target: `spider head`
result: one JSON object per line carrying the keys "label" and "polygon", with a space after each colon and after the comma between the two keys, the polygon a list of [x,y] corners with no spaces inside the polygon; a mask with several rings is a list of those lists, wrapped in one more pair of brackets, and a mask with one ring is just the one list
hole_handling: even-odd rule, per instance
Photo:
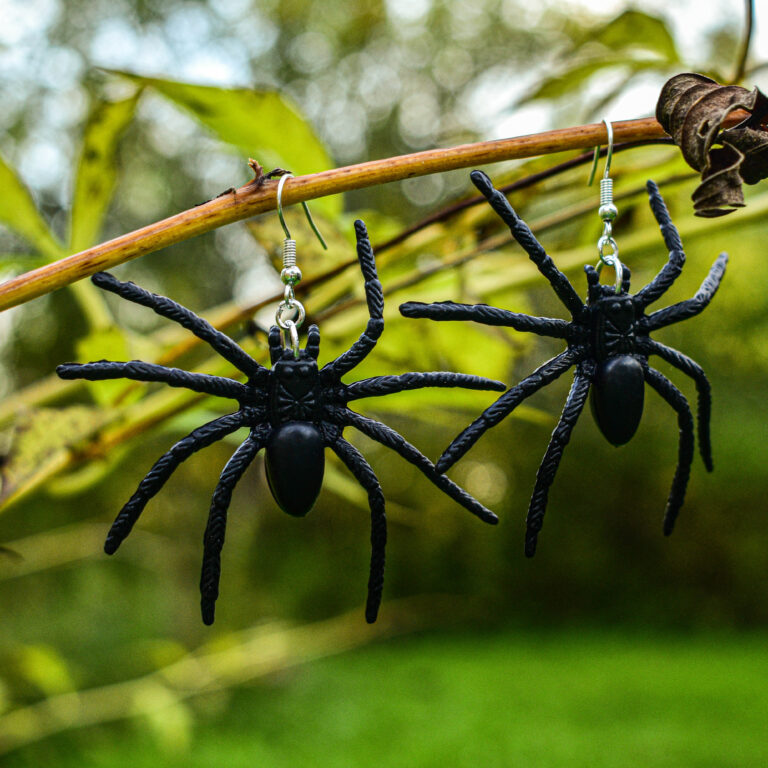
{"label": "spider head", "polygon": [[274,363],[272,370],[277,381],[288,394],[297,399],[301,399],[313,389],[316,384],[318,375],[318,368],[317,363],[313,356],[305,350],[299,350],[299,358],[295,357],[292,350],[285,349],[280,359]]}
{"label": "spider head", "polygon": [[621,334],[625,334],[631,331],[635,318],[635,310],[632,296],[625,294],[616,294],[611,288],[611,292],[603,296],[596,305],[604,325]]}

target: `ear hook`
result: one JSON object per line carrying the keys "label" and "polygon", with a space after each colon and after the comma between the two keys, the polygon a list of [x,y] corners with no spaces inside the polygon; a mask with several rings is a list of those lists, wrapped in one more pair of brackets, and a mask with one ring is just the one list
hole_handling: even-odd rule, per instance
{"label": "ear hook", "polygon": [[[276,314],[276,322],[283,332],[284,344],[288,345],[288,341],[297,360],[300,352],[298,330],[305,318],[305,310],[302,304],[295,298],[294,286],[302,279],[302,274],[296,263],[296,241],[292,238],[284,218],[282,208],[282,190],[286,180],[294,174],[286,173],[279,178],[277,190],[277,207],[279,219],[286,236],[283,245],[283,267],[280,274],[281,279],[285,286],[283,300],[278,307]],[[315,224],[306,203],[301,202],[309,223],[324,249],[328,248]]]}
{"label": "ear hook", "polygon": [[[607,133],[607,147],[606,160],[603,178],[608,179],[610,174],[610,168],[613,154],[614,140],[612,124],[609,120],[604,119],[601,121],[605,124]],[[600,144],[594,148],[593,161],[588,182],[588,186],[592,185],[596,173],[600,151]]]}
{"label": "ear hook", "polygon": [[[613,202],[613,181],[610,177],[610,168],[613,151],[613,129],[610,121],[603,119],[607,133],[607,147],[605,168],[603,177],[600,182],[600,206],[598,212],[603,224],[603,234],[599,239],[597,245],[599,260],[597,267],[598,275],[603,265],[612,266],[615,271],[615,293],[620,294],[623,288],[623,268],[619,258],[619,250],[616,242],[612,235],[612,222],[619,213]],[[595,147],[593,162],[588,184],[592,185],[597,167],[600,149],[599,145]],[[610,248],[610,251],[606,253],[606,248]]]}
{"label": "ear hook", "polygon": [[[287,173],[281,176],[278,183],[277,192],[277,208],[279,219],[287,239],[292,241],[292,238],[283,215],[282,202],[282,191],[285,181],[289,178],[294,178],[293,174]],[[327,245],[317,227],[313,219],[306,202],[302,201],[302,205],[304,209],[307,219],[313,231],[317,237],[323,248],[327,250]]]}

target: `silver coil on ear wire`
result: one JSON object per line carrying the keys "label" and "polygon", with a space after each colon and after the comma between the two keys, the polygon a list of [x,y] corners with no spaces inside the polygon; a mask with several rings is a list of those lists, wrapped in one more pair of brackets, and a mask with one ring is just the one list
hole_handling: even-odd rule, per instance
{"label": "silver coil on ear wire", "polygon": [[[293,178],[293,174],[287,173],[280,177],[277,188],[277,210],[279,219],[285,234],[282,257],[283,263],[280,277],[285,286],[283,301],[278,306],[275,318],[277,324],[283,332],[284,345],[292,348],[295,357],[299,358],[299,345],[298,330],[304,321],[306,314],[304,307],[295,296],[294,287],[302,280],[302,274],[297,264],[296,253],[297,249],[296,242],[291,236],[283,215],[282,202],[282,195],[283,187],[288,178]],[[310,225],[324,249],[328,248],[312,217],[306,202],[301,202]]]}
{"label": "silver coil on ear wire", "polygon": [[[613,267],[615,272],[615,289],[617,294],[621,292],[623,281],[623,269],[619,256],[619,249],[612,232],[612,224],[618,214],[618,210],[613,201],[613,181],[610,177],[610,168],[613,151],[613,130],[611,122],[604,119],[603,122],[606,127],[608,144],[603,178],[600,181],[600,201],[598,213],[603,223],[603,232],[597,243],[597,247],[599,259],[596,268],[599,274],[604,265]],[[595,147],[592,169],[589,178],[588,185],[592,184],[597,167],[600,147]]]}

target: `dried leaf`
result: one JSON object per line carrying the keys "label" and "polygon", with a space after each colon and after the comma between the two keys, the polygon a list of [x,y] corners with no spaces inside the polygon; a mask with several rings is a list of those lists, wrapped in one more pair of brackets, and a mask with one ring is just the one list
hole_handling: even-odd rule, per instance
{"label": "dried leaf", "polygon": [[730,146],[742,153],[744,157],[740,172],[745,184],[755,184],[764,178],[768,177],[768,141],[766,141],[766,132],[762,130],[757,130],[747,126],[724,131],[721,137],[724,145]]}
{"label": "dried leaf", "polygon": [[[744,182],[753,184],[768,176],[768,133],[760,125],[768,113],[768,100],[757,87],[752,92],[739,86],[722,86],[706,76],[694,73],[683,73],[672,78],[664,85],[657,104],[656,115],[659,122],[681,149],[685,159],[691,167],[701,172],[702,182],[692,195],[696,215],[707,217],[722,216],[744,205],[742,186]],[[734,128],[722,131],[722,125],[730,113],[740,108],[751,113],[751,117]]]}

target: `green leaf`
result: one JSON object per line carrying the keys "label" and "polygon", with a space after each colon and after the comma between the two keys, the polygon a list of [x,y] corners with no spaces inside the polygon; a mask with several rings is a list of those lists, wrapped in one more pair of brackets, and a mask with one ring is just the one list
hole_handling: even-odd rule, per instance
{"label": "green leaf", "polygon": [[21,254],[13,253],[11,254],[4,254],[0,255],[0,272],[20,270],[28,271],[36,268],[42,266],[47,263],[47,260],[36,255],[32,254]]}
{"label": "green leaf", "polygon": [[140,90],[130,98],[118,101],[97,100],[92,106],[85,128],[73,195],[69,242],[71,251],[78,252],[87,248],[97,242],[112,195],[117,174],[115,157],[121,136],[133,118]]}
{"label": "green leaf", "polygon": [[133,707],[136,713],[143,715],[151,731],[163,749],[172,752],[183,752],[188,749],[191,739],[193,723],[193,717],[190,709],[177,694],[161,683],[155,681],[147,680],[133,696]]}
{"label": "green leaf", "polygon": [[583,86],[595,73],[608,68],[624,67],[628,76],[650,69],[668,70],[669,65],[677,63],[679,58],[674,39],[662,19],[634,10],[627,10],[600,28],[586,30],[573,46],[561,56],[561,71],[546,79],[517,103],[523,104],[540,99],[556,99],[569,95]]}
{"label": "green leaf", "polygon": [[601,43],[611,50],[635,50],[639,49],[659,54],[667,63],[676,63],[680,60],[674,39],[663,19],[635,10],[627,10],[609,22],[603,27],[590,35],[589,39]]}
{"label": "green leaf", "polygon": [[16,664],[18,672],[27,680],[48,696],[53,696],[74,691],[77,687],[65,660],[54,647],[46,645],[21,646],[16,655]]}
{"label": "green leaf", "polygon": [[30,192],[10,166],[0,156],[0,190],[2,190],[2,199],[0,203],[0,222],[24,239],[50,261],[65,255],[62,247],[56,239],[38,210]]}
{"label": "green leaf", "polygon": [[568,95],[575,96],[574,92],[583,86],[595,73],[608,68],[623,67],[633,73],[647,69],[653,69],[659,67],[659,62],[652,60],[639,60],[625,54],[601,55],[601,56],[582,61],[566,71],[544,80],[539,84],[537,88],[520,100],[517,104],[524,104],[537,100],[550,99],[554,100]]}
{"label": "green leaf", "polygon": [[[279,166],[290,170],[297,175],[316,173],[334,166],[324,146],[298,108],[289,98],[275,91],[207,86],[146,77],[126,72],[115,72],[141,85],[150,87],[189,112],[223,141],[234,146],[245,158],[254,157],[266,168]],[[335,215],[341,212],[341,200],[339,196],[332,196],[316,202],[317,207],[325,209],[327,215]]]}
{"label": "green leaf", "polygon": [[0,505],[6,506],[11,500],[17,500],[35,488],[54,473],[68,465],[70,457],[70,447],[92,435],[107,421],[110,414],[102,408],[78,406],[59,409],[40,409],[22,414],[15,423],[10,435],[10,448],[4,452],[0,469]]}
{"label": "green leaf", "polygon": [[[95,361],[107,359],[116,360],[127,360],[129,356],[128,346],[125,336],[121,330],[113,325],[109,327],[93,331],[86,336],[78,340],[76,346],[77,358],[82,361]],[[131,382],[121,379],[120,380],[90,381],[85,382],[94,399],[98,404],[105,405],[115,402],[116,398],[128,388],[132,386]]]}

